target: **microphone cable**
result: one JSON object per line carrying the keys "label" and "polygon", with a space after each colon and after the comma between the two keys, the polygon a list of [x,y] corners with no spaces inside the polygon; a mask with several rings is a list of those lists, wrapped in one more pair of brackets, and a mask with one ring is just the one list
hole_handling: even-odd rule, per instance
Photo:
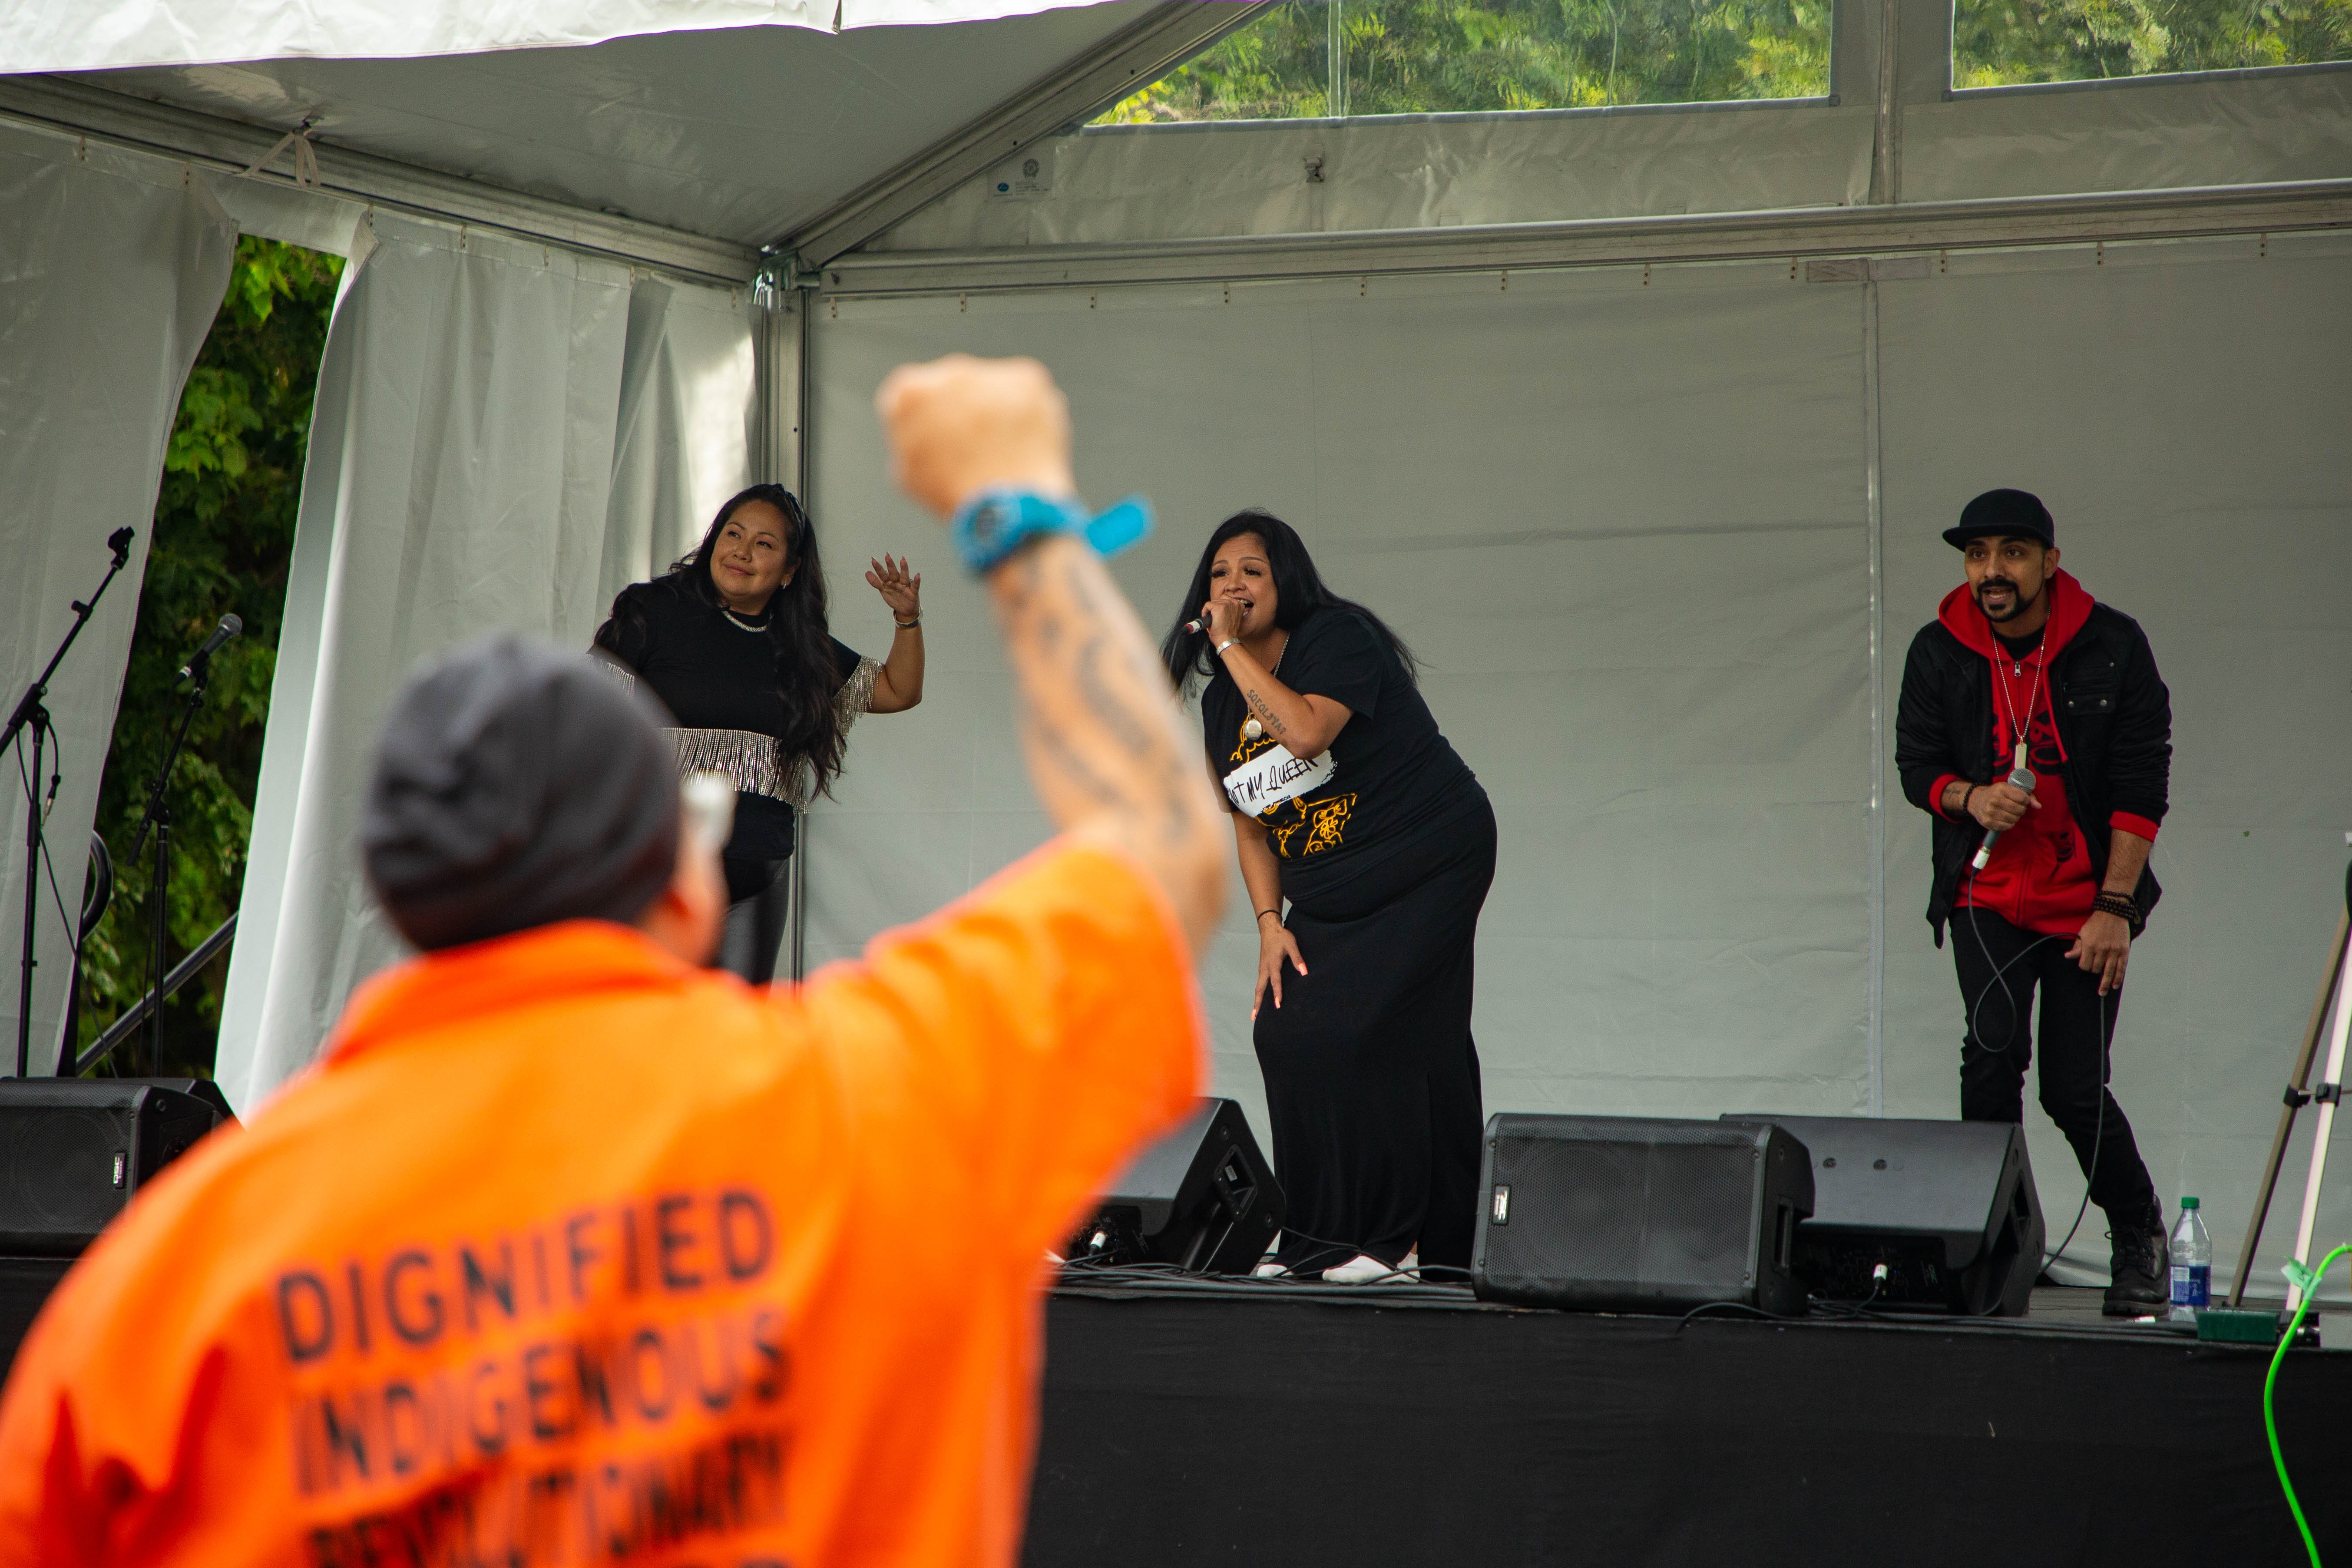
{"label": "microphone cable", "polygon": [[[2036,1274],[2044,1273],[2071,1243],[2086,1215],[2100,1149],[2103,1143],[2105,1102],[2109,1096],[2107,1085],[2111,1068],[2108,998],[2099,996],[2101,1057],[2094,1142],[2082,1200],[2065,1237],[2043,1257]],[[2059,939],[2054,933],[2039,936],[1994,969],[1992,976],[1979,990],[1970,1010],[1965,1048],[1972,1041],[1979,1051],[2001,1056],[1981,1042],[1980,1009],[1994,985],[2000,985],[2010,1008],[2013,1034],[2022,1022],[2016,995],[2003,978],[2009,970],[2041,945]],[[1970,868],[1968,888],[1969,924],[1981,953],[1990,960],[1990,954],[1983,941],[1975,897],[1978,871]]]}

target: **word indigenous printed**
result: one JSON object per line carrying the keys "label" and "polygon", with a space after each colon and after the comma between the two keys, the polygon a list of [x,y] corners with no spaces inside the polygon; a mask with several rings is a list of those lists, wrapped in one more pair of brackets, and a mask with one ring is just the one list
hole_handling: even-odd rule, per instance
{"label": "word indigenous printed", "polygon": [[313,1565],[383,1563],[610,1563],[781,1522],[791,1433],[778,1414],[790,1378],[782,1310],[760,1286],[777,1256],[776,1228],[762,1194],[733,1188],[658,1194],[575,1211],[495,1237],[394,1245],[376,1254],[283,1269],[274,1289],[278,1338],[297,1387],[290,1408],[296,1493],[336,1516],[307,1531]]}

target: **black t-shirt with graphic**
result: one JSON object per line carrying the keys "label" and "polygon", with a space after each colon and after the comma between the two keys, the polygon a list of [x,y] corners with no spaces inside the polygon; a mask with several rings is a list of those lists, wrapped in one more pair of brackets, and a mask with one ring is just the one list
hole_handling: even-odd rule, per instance
{"label": "black t-shirt with graphic", "polygon": [[1265,824],[1288,886],[1294,875],[1382,857],[1476,792],[1475,776],[1448,743],[1399,657],[1362,617],[1351,611],[1325,608],[1291,632],[1275,679],[1298,694],[1326,697],[1349,708],[1352,715],[1321,759],[1292,759],[1271,734],[1251,739],[1244,731],[1250,713],[1231,675],[1222,668],[1202,692],[1205,750],[1213,773],[1224,783],[1229,805]]}

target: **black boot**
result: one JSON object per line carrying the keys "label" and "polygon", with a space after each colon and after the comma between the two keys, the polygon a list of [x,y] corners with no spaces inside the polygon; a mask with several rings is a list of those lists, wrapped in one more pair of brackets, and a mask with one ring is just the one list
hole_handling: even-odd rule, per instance
{"label": "black boot", "polygon": [[2162,1316],[2168,1309],[2169,1297],[2168,1249],[2161,1208],[2151,1204],[2135,1213],[2110,1214],[2111,1283],[2104,1294],[2103,1313],[2109,1317]]}

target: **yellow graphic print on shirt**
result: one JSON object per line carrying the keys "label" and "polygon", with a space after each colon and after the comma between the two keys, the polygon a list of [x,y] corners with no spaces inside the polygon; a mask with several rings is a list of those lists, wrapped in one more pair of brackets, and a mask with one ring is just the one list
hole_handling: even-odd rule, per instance
{"label": "yellow graphic print on shirt", "polygon": [[[1279,858],[1297,858],[1342,847],[1345,827],[1358,795],[1350,793],[1316,800],[1297,798],[1278,804],[1259,814],[1258,820],[1268,829],[1269,842]],[[1278,742],[1265,735],[1252,740],[1244,729],[1237,733],[1237,742],[1228,758],[1229,764],[1243,764]]]}

